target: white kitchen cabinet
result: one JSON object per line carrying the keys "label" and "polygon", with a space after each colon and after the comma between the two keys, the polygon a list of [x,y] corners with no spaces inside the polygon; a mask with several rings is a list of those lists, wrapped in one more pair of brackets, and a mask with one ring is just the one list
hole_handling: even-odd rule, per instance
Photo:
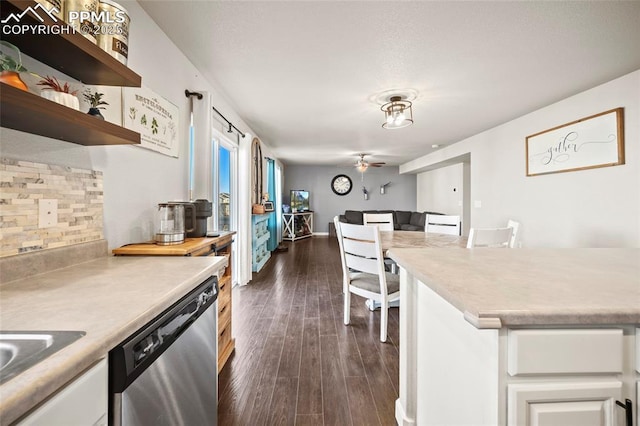
{"label": "white kitchen cabinet", "polygon": [[616,426],[616,400],[620,400],[621,396],[622,381],[597,381],[593,380],[583,382],[568,382],[520,383],[508,385],[508,403],[507,407],[508,417],[508,426],[550,426],[554,425],[573,426]]}
{"label": "white kitchen cabinet", "polygon": [[107,425],[108,395],[108,368],[107,359],[104,358],[77,378],[68,384],[25,417],[18,425],[23,426],[77,426],[83,425],[92,426]]}
{"label": "white kitchen cabinet", "polygon": [[623,330],[619,328],[589,329],[539,329],[508,330],[508,372],[510,376],[540,374],[579,374],[620,373],[623,369]]}

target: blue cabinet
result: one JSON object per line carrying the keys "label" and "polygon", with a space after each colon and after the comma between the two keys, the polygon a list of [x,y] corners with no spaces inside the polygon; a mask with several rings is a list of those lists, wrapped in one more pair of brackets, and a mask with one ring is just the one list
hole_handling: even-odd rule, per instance
{"label": "blue cabinet", "polygon": [[270,233],[268,227],[269,214],[254,214],[252,217],[252,272],[259,272],[270,257],[271,253],[267,248],[267,244],[270,237]]}

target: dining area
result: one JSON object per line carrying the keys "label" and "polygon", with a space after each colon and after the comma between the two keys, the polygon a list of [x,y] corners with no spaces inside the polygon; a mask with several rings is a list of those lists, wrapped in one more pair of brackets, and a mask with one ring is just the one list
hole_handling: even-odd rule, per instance
{"label": "dining area", "polygon": [[[388,252],[393,248],[410,248],[469,249],[477,247],[515,248],[520,227],[518,222],[509,220],[505,228],[472,228],[468,237],[461,234],[460,215],[427,215],[425,222],[425,232],[394,229],[394,219],[392,213],[364,213],[362,225],[341,222],[339,216],[334,217],[334,224],[340,247],[343,271],[345,325],[349,323],[349,294],[354,293],[367,298],[366,305],[371,311],[384,307],[398,307],[400,302],[397,286],[399,279],[399,269],[397,263],[389,257]],[[381,330],[381,342],[385,341],[385,333]],[[384,328],[386,313],[382,312]]]}
{"label": "dining area", "polygon": [[[395,405],[396,422],[400,425],[585,425],[621,425],[624,419],[632,419],[639,402],[640,386],[640,250],[631,248],[518,248],[519,223],[510,220],[505,228],[471,229],[468,236],[452,233],[421,232],[384,229],[384,225],[336,224],[343,262],[344,323],[349,325],[349,292],[365,297],[370,310],[380,308],[381,342],[385,339],[386,310],[399,305],[400,332],[399,359],[399,396]],[[369,284],[375,282],[380,285],[375,292],[371,285],[363,290],[363,274],[370,274]]]}

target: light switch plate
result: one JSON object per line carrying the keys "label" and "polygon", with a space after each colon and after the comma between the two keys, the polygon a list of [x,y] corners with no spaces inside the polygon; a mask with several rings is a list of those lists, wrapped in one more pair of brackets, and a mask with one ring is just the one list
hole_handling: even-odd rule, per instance
{"label": "light switch plate", "polygon": [[39,209],[39,220],[38,224],[39,228],[44,228],[56,226],[58,221],[58,199],[40,199],[38,203]]}

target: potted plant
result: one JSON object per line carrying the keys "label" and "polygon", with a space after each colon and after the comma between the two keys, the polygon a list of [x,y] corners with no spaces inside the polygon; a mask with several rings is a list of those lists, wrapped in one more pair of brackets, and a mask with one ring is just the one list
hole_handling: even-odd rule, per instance
{"label": "potted plant", "polygon": [[45,98],[74,109],[79,110],[79,99],[75,96],[78,90],[72,90],[66,81],[63,86],[55,77],[44,76],[37,85],[45,87],[41,91],[41,96]]}
{"label": "potted plant", "polygon": [[88,88],[83,94],[84,99],[90,104],[90,108],[88,114],[104,120],[104,118],[100,112],[100,109],[105,109],[104,105],[110,105],[101,99],[105,94],[98,92],[93,92]]}
{"label": "potted plant", "polygon": [[20,78],[19,72],[27,71],[25,67],[22,66],[21,54],[19,49],[14,45],[1,39],[0,44],[0,62],[1,66],[0,81],[4,83],[28,92],[26,84]]}

